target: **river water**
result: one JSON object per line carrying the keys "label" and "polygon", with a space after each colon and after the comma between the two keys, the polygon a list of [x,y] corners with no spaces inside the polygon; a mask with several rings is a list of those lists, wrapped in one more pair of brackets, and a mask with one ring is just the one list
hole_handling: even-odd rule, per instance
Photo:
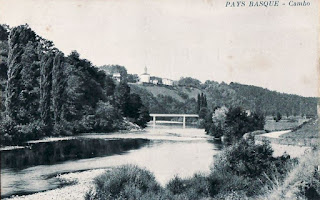
{"label": "river water", "polygon": [[[62,140],[53,140],[35,141],[30,143],[24,148],[1,151],[1,198],[8,197],[15,195],[30,195],[30,200],[33,194],[65,187],[65,182],[61,181],[61,176],[77,176],[83,179],[92,179],[93,174],[92,170],[100,171],[109,169],[113,167],[125,164],[135,164],[145,168],[153,172],[157,180],[163,185],[176,175],[183,177],[189,177],[198,172],[208,173],[214,157],[221,149],[221,144],[212,142],[210,137],[206,136],[203,129],[190,128],[182,129],[181,127],[169,126],[158,126],[155,128],[149,127],[140,132],[132,132],[124,134],[117,133],[113,134],[90,134],[66,138]],[[28,199],[28,196],[24,196],[24,199]]]}

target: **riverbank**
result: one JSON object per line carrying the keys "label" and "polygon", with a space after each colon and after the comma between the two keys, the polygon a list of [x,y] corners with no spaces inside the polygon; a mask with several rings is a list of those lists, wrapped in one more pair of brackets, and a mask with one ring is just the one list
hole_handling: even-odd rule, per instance
{"label": "riverbank", "polygon": [[100,175],[106,172],[106,169],[98,169],[96,170],[90,170],[82,172],[69,173],[61,175],[57,175],[57,177],[61,182],[64,186],[60,188],[55,189],[37,193],[29,195],[17,196],[13,196],[9,198],[3,199],[12,200],[51,200],[60,199],[67,200],[84,199],[85,194],[93,187],[93,181],[95,177]]}
{"label": "riverbank", "polygon": [[284,153],[286,153],[293,157],[300,157],[311,150],[314,147],[319,145],[319,123],[318,119],[314,119],[307,121],[291,130],[276,131],[268,133],[261,134],[259,135],[255,135],[255,139],[257,142],[261,142],[264,140],[270,141],[271,145],[275,151],[275,156],[278,156]]}

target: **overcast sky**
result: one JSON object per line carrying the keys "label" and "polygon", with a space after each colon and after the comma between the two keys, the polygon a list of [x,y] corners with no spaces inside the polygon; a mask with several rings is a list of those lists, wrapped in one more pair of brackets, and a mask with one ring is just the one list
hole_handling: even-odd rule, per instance
{"label": "overcast sky", "polygon": [[[142,74],[145,65],[151,75],[174,79],[178,79],[182,76],[190,76],[203,81],[208,80],[223,81],[228,83],[232,81],[264,87],[282,92],[298,94],[305,96],[318,96],[318,73],[317,69],[318,57],[317,49],[319,17],[319,0],[309,0],[311,7],[292,7],[286,6],[265,8],[257,7],[226,8],[224,0],[102,0],[0,0],[0,22],[14,26],[27,23],[41,36],[53,41],[58,48],[68,55],[71,50],[77,50],[83,58],[90,60],[94,65],[117,64],[125,66],[129,73]],[[282,0],[281,2],[287,3],[290,1]]]}

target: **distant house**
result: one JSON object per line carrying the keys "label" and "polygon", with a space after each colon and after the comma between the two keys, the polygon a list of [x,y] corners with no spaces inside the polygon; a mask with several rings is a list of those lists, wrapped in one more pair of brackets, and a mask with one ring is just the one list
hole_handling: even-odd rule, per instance
{"label": "distant house", "polygon": [[103,65],[105,66],[101,66],[100,69],[104,71],[107,75],[109,75],[116,81],[120,82],[122,80],[126,80],[127,76],[127,69],[126,71],[125,67],[117,65]]}
{"label": "distant house", "polygon": [[152,80],[151,79],[151,83],[155,84],[156,85],[160,82],[156,79]]}
{"label": "distant house", "polygon": [[147,67],[144,68],[144,73],[140,75],[140,83],[150,83],[150,74],[147,73]]}
{"label": "distant house", "polygon": [[162,83],[162,78],[153,76],[151,76],[150,79],[150,83],[154,84],[155,85],[163,84]]}
{"label": "distant house", "polygon": [[121,74],[119,73],[114,73],[112,76],[114,80],[120,82],[121,80]]}
{"label": "distant house", "polygon": [[173,80],[165,78],[164,79],[163,77],[162,82],[164,85],[172,86],[173,84]]}

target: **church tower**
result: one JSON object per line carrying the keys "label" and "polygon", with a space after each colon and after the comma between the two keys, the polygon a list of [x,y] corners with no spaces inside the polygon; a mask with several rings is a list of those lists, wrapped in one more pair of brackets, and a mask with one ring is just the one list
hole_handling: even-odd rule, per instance
{"label": "church tower", "polygon": [[150,74],[148,74],[147,69],[147,68],[145,65],[144,72],[144,73],[140,75],[140,83],[149,83],[150,81]]}

